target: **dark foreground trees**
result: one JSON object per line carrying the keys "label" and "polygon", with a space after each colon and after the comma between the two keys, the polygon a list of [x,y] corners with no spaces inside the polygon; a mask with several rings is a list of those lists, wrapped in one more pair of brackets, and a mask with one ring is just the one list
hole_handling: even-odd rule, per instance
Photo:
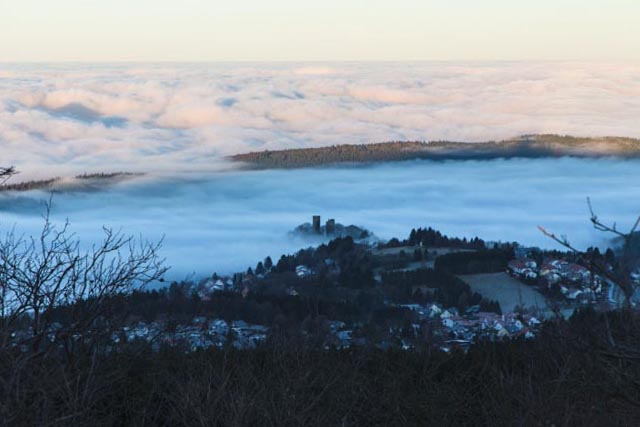
{"label": "dark foreground trees", "polygon": [[14,354],[5,352],[0,361],[0,423],[7,425],[201,425],[205,426],[282,425],[350,426],[361,425],[587,425],[637,425],[640,421],[640,354],[632,353],[640,348],[640,320],[637,314],[627,311],[606,314],[616,341],[625,345],[626,351],[611,347],[606,338],[605,315],[585,310],[570,320],[548,325],[537,340],[476,344],[467,354],[359,349],[340,351],[303,348],[275,339],[269,346],[250,351],[210,350],[187,354],[179,349],[165,349],[155,353],[135,344],[102,355],[78,350],[73,364],[60,364],[55,357],[22,361],[20,382],[7,382],[16,368]]}
{"label": "dark foreground trees", "polygon": [[89,248],[83,248],[67,226],[56,228],[50,221],[46,213],[42,232],[37,236],[23,236],[10,231],[0,237],[0,425],[77,425],[78,415],[84,413],[108,384],[107,378],[117,379],[122,372],[113,366],[105,371],[104,361],[111,350],[111,332],[122,327],[124,318],[114,315],[113,296],[126,294],[147,284],[161,279],[166,270],[158,253],[161,244],[138,241],[105,227],[103,241]]}

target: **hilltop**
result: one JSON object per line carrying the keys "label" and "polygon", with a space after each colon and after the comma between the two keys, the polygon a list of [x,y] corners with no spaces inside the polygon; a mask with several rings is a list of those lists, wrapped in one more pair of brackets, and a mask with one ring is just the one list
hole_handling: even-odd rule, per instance
{"label": "hilltop", "polygon": [[507,140],[476,143],[443,141],[422,142],[418,141],[400,141],[355,145],[346,144],[315,148],[291,149],[272,151],[253,152],[231,156],[232,161],[245,163],[247,167],[257,169],[288,168],[299,168],[344,163],[365,163],[419,159],[448,160],[511,158],[530,158],[570,156],[575,157],[591,158],[612,156],[628,158],[640,158],[640,139],[612,137],[586,138],[546,134],[548,135],[526,135]]}
{"label": "hilltop", "polygon": [[35,190],[60,191],[65,190],[83,190],[99,187],[132,178],[144,175],[140,173],[120,172],[112,173],[84,173],[70,178],[56,177],[47,179],[26,181],[0,185],[0,193],[5,192],[21,192]]}

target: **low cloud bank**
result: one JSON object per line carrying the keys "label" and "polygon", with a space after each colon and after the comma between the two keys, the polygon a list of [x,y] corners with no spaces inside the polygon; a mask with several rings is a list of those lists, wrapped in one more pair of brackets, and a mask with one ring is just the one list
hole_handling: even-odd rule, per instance
{"label": "low cloud bank", "polygon": [[[269,255],[275,258],[284,253],[291,253],[307,245],[304,241],[290,239],[286,233],[315,214],[343,223],[363,226],[383,238],[407,236],[412,227],[432,226],[452,236],[478,236],[487,240],[518,241],[530,245],[557,247],[535,228],[539,224],[558,234],[566,234],[577,247],[606,244],[608,236],[594,230],[589,223],[586,197],[590,196],[601,219],[618,223],[619,228],[629,227],[640,212],[640,160],[586,159],[551,159],[472,161],[415,161],[349,168],[261,171],[235,171],[186,178],[182,176],[160,180],[135,180],[95,193],[61,193],[54,196],[53,218],[59,224],[68,218],[74,230],[86,245],[98,240],[103,224],[153,240],[166,237],[162,254],[172,268],[170,279],[183,279],[193,272],[197,276],[243,270]],[[18,233],[35,234],[42,225],[43,202],[49,196],[41,191],[0,196],[1,233],[15,226]]]}
{"label": "low cloud bank", "polygon": [[507,138],[526,133],[558,133],[585,136],[640,136],[640,66],[619,64],[559,63],[418,63],[352,64],[330,64],[88,65],[0,65],[0,140],[3,163],[17,165],[27,178],[101,170],[164,171],[219,168],[224,155],[255,150],[413,139],[422,140],[441,139],[475,141]]}

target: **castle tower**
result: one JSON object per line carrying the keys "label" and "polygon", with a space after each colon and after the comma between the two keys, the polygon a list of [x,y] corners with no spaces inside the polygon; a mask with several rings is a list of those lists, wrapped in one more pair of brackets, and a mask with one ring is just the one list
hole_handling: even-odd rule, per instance
{"label": "castle tower", "polygon": [[325,230],[327,235],[334,235],[335,233],[335,220],[333,219],[329,219],[328,221],[327,219]]}

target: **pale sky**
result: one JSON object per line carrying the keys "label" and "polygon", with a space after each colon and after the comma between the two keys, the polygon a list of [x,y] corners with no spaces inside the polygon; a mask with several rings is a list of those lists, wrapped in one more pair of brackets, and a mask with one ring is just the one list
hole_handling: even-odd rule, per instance
{"label": "pale sky", "polygon": [[0,0],[0,62],[41,61],[246,61],[473,60],[549,60],[640,61],[640,1],[636,0],[278,0]]}

